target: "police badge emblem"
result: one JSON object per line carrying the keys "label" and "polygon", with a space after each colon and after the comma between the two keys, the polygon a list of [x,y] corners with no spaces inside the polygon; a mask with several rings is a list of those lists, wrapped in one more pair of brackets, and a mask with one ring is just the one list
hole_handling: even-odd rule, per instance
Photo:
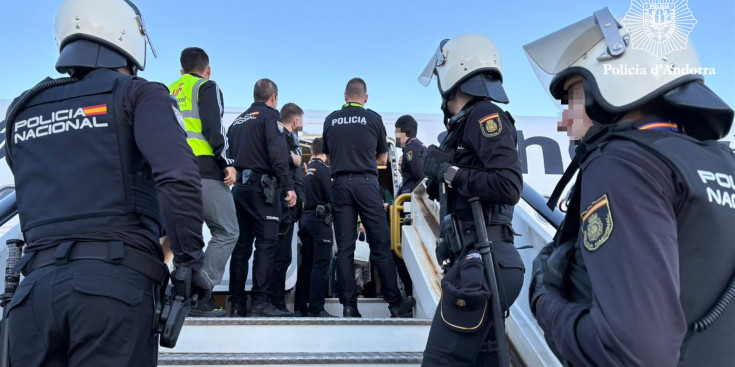
{"label": "police badge emblem", "polygon": [[631,34],[631,48],[645,51],[659,59],[665,60],[667,55],[675,51],[687,48],[689,36],[697,22],[688,6],[688,0],[631,0],[631,7],[622,21]]}
{"label": "police badge emblem", "polygon": [[502,132],[502,126],[500,118],[498,113],[495,113],[482,118],[478,121],[480,125],[481,132],[485,137],[490,138],[494,137],[498,135]]}
{"label": "police badge emblem", "polygon": [[406,160],[410,162],[412,159],[413,155],[413,151],[409,151],[407,152],[406,153]]}
{"label": "police badge emblem", "polygon": [[613,220],[607,195],[605,194],[590,205],[581,215],[582,222],[583,242],[586,249],[591,252],[596,250],[608,240],[613,229]]}

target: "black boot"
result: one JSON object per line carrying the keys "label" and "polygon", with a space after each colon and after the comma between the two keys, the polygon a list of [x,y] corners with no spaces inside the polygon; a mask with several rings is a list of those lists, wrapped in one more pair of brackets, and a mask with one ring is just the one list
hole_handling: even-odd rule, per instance
{"label": "black boot", "polygon": [[219,306],[214,304],[211,297],[207,297],[197,301],[197,303],[191,307],[189,311],[188,316],[193,317],[221,317],[225,316],[226,312],[223,308]]}
{"label": "black boot", "polygon": [[344,305],[343,310],[343,317],[348,318],[361,318],[362,316],[358,311],[357,306],[355,305]]}
{"label": "black boot", "polygon": [[247,304],[233,303],[231,305],[230,313],[230,317],[247,317]]}
{"label": "black boot", "polygon": [[392,318],[413,318],[413,308],[415,305],[415,300],[412,296],[408,296],[405,300],[395,305],[389,306],[389,310]]}
{"label": "black boot", "polygon": [[274,306],[270,303],[265,301],[254,301],[251,305],[249,316],[252,317],[293,317],[297,315],[287,310],[286,311],[280,310]]}
{"label": "black boot", "polygon": [[337,317],[337,316],[330,314],[326,311],[324,310],[322,310],[316,313],[309,312],[308,315],[308,317],[323,317],[332,318]]}

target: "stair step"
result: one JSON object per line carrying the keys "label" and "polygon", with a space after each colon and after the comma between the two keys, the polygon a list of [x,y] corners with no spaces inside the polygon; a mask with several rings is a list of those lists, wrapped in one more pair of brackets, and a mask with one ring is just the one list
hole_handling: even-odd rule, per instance
{"label": "stair step", "polygon": [[227,353],[223,354],[207,353],[159,353],[158,365],[192,366],[233,365],[293,365],[297,364],[320,365],[362,365],[379,365],[383,366],[390,365],[420,365],[422,358],[422,352],[416,352],[359,353],[351,352],[343,353]]}
{"label": "stair step", "polygon": [[355,325],[399,326],[403,325],[426,326],[430,326],[433,320],[429,319],[395,318],[332,318],[328,317],[324,318],[318,317],[276,317],[266,318],[246,317],[242,318],[222,317],[215,318],[193,317],[187,317],[184,325],[213,326],[259,325],[277,326],[280,325],[313,325],[317,326],[336,325],[344,326]]}
{"label": "stair step", "polygon": [[181,353],[238,353],[244,351],[257,351],[261,353],[296,353],[322,351],[337,353],[353,352],[358,353],[421,352],[425,346],[431,323],[429,319],[374,318],[187,318],[176,347],[172,350],[163,348],[160,352]]}

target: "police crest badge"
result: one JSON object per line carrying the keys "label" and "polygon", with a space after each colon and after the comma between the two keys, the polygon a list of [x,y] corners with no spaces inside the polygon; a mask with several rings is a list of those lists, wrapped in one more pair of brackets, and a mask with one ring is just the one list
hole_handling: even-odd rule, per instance
{"label": "police crest badge", "polygon": [[484,137],[491,138],[497,136],[502,132],[502,124],[498,113],[495,113],[482,118],[478,121],[480,125],[480,130]]}
{"label": "police crest badge", "polygon": [[413,156],[413,151],[409,151],[407,152],[406,153],[406,160],[410,162],[412,160]]}
{"label": "police crest badge", "polygon": [[614,226],[610,205],[607,195],[605,194],[590,205],[581,215],[582,222],[583,242],[586,249],[591,252],[596,250],[606,242],[609,238]]}

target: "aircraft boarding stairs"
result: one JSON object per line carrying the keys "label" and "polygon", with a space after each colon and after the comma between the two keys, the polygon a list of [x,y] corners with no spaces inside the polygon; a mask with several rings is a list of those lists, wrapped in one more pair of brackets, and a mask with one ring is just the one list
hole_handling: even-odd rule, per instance
{"label": "aircraft boarding stairs", "polygon": [[[391,225],[391,237],[395,247],[401,251],[414,283],[414,296],[417,302],[413,319],[390,319],[385,302],[375,299],[360,299],[359,307],[363,319],[325,318],[188,318],[175,349],[159,348],[159,364],[173,366],[214,366],[219,365],[240,366],[257,365],[280,366],[307,365],[358,366],[418,366],[427,339],[432,317],[440,295],[440,270],[434,256],[435,238],[439,228],[438,207],[434,201],[428,199],[421,185],[413,194],[397,197],[393,218],[401,218],[402,226],[394,219]],[[506,320],[513,364],[520,366],[560,366],[545,344],[542,333],[536,324],[527,306],[527,288],[529,280],[527,275],[525,287]],[[561,214],[546,209],[541,196],[526,185],[524,189],[524,203],[518,205],[515,210],[514,229],[523,235],[516,239],[516,247],[532,246],[532,249],[520,250],[529,275],[531,262],[540,248],[551,240],[552,227],[545,223],[531,207],[535,208],[545,219],[558,224]],[[4,265],[7,257],[6,240],[20,237],[14,191],[0,198],[0,221],[5,232],[0,241],[0,264]],[[335,315],[341,315],[341,305],[334,299],[328,299],[325,309]]]}

